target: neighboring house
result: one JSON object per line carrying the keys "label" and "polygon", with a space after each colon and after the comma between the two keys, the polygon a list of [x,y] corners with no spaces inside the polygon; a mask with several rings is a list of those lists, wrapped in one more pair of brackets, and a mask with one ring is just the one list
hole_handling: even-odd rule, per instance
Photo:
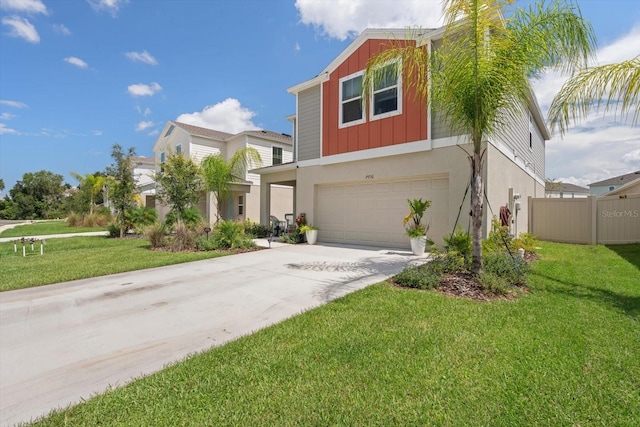
{"label": "neighboring house", "polygon": [[589,184],[590,195],[595,196],[599,196],[614,190],[640,177],[640,170],[622,175]]}
{"label": "neighboring house", "polygon": [[142,206],[151,208],[155,208],[155,182],[154,178],[155,172],[155,157],[133,157],[132,160],[134,167],[134,177],[136,184],[136,191],[139,195]]}
{"label": "neighboring house", "polygon": [[[219,154],[228,159],[240,148],[249,147],[255,148],[260,154],[263,166],[276,165],[292,161],[292,139],[290,135],[263,130],[251,130],[233,134],[168,120],[153,148],[155,155],[155,170],[159,170],[169,155],[173,153],[182,153],[200,164],[206,156]],[[232,185],[232,194],[229,200],[223,201],[223,218],[228,219],[242,220],[249,219],[257,222],[260,218],[260,175],[248,172],[243,176],[238,178],[242,180]],[[284,215],[293,212],[293,192],[291,186],[279,185],[272,190],[274,202],[270,207],[270,214],[284,221]],[[205,218],[211,223],[215,222],[216,214],[215,201],[212,194],[203,195],[199,209]],[[158,205],[158,213],[162,220],[169,211],[170,207]]]}
{"label": "neighboring house", "polygon": [[[409,211],[407,199],[417,198],[430,199],[432,203],[425,216],[430,225],[429,236],[441,245],[443,235],[452,232],[456,223],[465,230],[469,229],[469,193],[465,191],[470,180],[469,162],[463,148],[471,152],[468,136],[453,135],[437,114],[415,99],[413,92],[404,88],[400,77],[394,74],[373,92],[367,106],[362,106],[361,98],[362,75],[369,57],[388,46],[390,38],[406,39],[407,30],[367,29],[317,76],[287,89],[296,99],[296,113],[290,117],[294,130],[294,162],[256,170],[261,176],[261,223],[267,224],[271,185],[286,184],[295,186],[295,214],[305,213],[309,223],[320,228],[318,241],[408,248],[409,240],[404,233],[403,219]],[[545,185],[545,142],[550,136],[536,101],[533,96],[528,105],[523,105],[519,117],[510,119],[501,133],[490,140],[487,148],[485,177],[486,191],[484,235],[490,230],[492,215],[498,216],[501,204],[508,206],[513,214],[512,232],[527,231],[527,196],[543,197]],[[443,33],[442,29],[426,30],[427,49],[437,48]]]}
{"label": "neighboring house", "polygon": [[545,198],[584,198],[589,196],[589,189],[584,187],[568,183],[556,182],[547,181],[545,185]]}
{"label": "neighboring house", "polygon": [[603,196],[617,196],[636,195],[640,195],[640,174],[636,171],[637,176],[634,180],[630,181],[623,185],[607,193],[603,194]]}

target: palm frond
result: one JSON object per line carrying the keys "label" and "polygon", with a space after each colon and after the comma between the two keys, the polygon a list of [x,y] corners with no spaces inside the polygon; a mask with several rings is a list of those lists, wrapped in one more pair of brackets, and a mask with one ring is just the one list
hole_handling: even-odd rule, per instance
{"label": "palm frond", "polygon": [[604,106],[604,112],[614,110],[624,115],[634,110],[632,124],[637,124],[640,114],[640,55],[632,59],[618,63],[586,68],[568,80],[563,86],[552,102],[549,112],[549,121],[552,129],[557,129],[561,134],[565,133],[571,123],[585,118],[593,108],[598,109]]}

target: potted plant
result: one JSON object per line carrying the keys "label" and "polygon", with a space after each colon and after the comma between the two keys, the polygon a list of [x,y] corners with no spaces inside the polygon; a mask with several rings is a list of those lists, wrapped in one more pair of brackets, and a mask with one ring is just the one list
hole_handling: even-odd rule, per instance
{"label": "potted plant", "polygon": [[422,219],[426,210],[430,207],[431,201],[419,199],[407,200],[410,210],[409,214],[404,219],[404,225],[406,228],[406,232],[410,239],[412,251],[414,254],[420,256],[424,254],[427,243],[430,245],[434,243],[426,237],[429,226],[422,224]]}
{"label": "potted plant", "polygon": [[300,233],[304,233],[308,244],[313,245],[316,243],[318,231],[318,228],[307,224],[305,224],[299,227],[299,229]]}

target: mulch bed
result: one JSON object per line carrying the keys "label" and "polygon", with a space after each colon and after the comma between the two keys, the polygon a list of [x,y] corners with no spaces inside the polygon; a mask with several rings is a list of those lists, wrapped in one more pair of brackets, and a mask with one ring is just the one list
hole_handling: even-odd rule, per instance
{"label": "mulch bed", "polygon": [[462,271],[443,276],[439,287],[435,290],[447,296],[471,299],[485,302],[499,299],[504,300],[512,300],[516,298],[521,294],[527,292],[527,287],[518,285],[512,287],[512,290],[505,294],[496,294],[488,292],[482,287],[477,277],[471,273],[466,271]]}

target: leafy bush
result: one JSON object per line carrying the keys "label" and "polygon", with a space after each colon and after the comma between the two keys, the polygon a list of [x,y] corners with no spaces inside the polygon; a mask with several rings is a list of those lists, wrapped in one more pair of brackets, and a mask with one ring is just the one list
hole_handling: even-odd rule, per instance
{"label": "leafy bush", "polygon": [[243,223],[227,220],[223,220],[215,226],[213,234],[213,239],[217,248],[224,249],[249,248],[255,246],[250,237],[245,234]]}
{"label": "leafy bush", "polygon": [[145,235],[149,240],[152,248],[158,248],[166,246],[167,231],[167,227],[165,223],[156,222],[145,229]]}
{"label": "leafy bush", "polygon": [[107,213],[102,212],[98,212],[91,214],[86,213],[82,214],[74,212],[70,212],[67,216],[67,224],[71,227],[105,227],[111,220],[111,216],[107,209]]}
{"label": "leafy bush", "polygon": [[441,276],[438,272],[434,272],[432,268],[430,268],[431,262],[421,266],[408,267],[404,269],[394,277],[395,283],[401,286],[406,287],[420,289],[434,289],[439,285]]}
{"label": "leafy bush", "polygon": [[107,230],[109,234],[109,237],[114,238],[118,238],[120,235],[120,225],[114,222],[112,222],[107,225]]}
{"label": "leafy bush", "polygon": [[539,243],[535,236],[530,233],[520,233],[517,239],[514,240],[514,247],[519,248],[523,248],[527,252],[532,253],[536,253]]}
{"label": "leafy bush", "polygon": [[469,233],[465,232],[462,228],[458,227],[453,233],[444,236],[443,239],[445,244],[444,247],[447,252],[454,251],[465,259],[465,263],[470,265],[472,257],[472,237]]}
{"label": "leafy bush", "polygon": [[179,219],[187,225],[194,225],[201,221],[202,217],[200,211],[196,208],[187,208],[183,213],[181,218],[178,218],[178,213],[172,210],[166,215],[165,222],[170,226],[174,225]]}
{"label": "leafy bush", "polygon": [[269,233],[269,228],[259,223],[254,222],[248,219],[243,222],[244,229],[244,233],[255,238],[260,237],[266,237]]}
{"label": "leafy bush", "polygon": [[140,206],[142,207],[136,207],[128,210],[125,215],[126,215],[128,222],[130,222],[133,228],[137,230],[142,230],[149,226],[154,224],[157,220],[158,215],[156,210],[152,208],[146,207]]}
{"label": "leafy bush", "polygon": [[211,238],[207,238],[206,236],[199,236],[196,240],[196,241],[195,245],[197,250],[204,251],[209,251],[216,250],[218,249],[217,244],[215,240]]}
{"label": "leafy bush", "polygon": [[515,252],[517,249],[514,244],[512,235],[510,234],[507,226],[501,226],[500,222],[494,215],[492,222],[492,228],[487,238],[482,243],[483,253],[487,254],[489,253],[504,252],[508,248],[511,252]]}
{"label": "leafy bush", "polygon": [[495,275],[506,280],[509,285],[513,285],[520,284],[525,285],[527,282],[527,274],[529,270],[529,266],[523,259],[518,256],[512,256],[507,253],[499,253],[491,253],[484,256],[483,265],[484,271]]}
{"label": "leafy bush", "polygon": [[480,283],[484,290],[491,293],[498,295],[504,295],[509,292],[510,286],[508,280],[493,273],[485,271],[482,271],[479,276]]}
{"label": "leafy bush", "polygon": [[304,233],[300,233],[300,227],[293,230],[293,231],[282,236],[281,235],[280,241],[284,243],[294,244],[298,244],[303,242],[304,240]]}

